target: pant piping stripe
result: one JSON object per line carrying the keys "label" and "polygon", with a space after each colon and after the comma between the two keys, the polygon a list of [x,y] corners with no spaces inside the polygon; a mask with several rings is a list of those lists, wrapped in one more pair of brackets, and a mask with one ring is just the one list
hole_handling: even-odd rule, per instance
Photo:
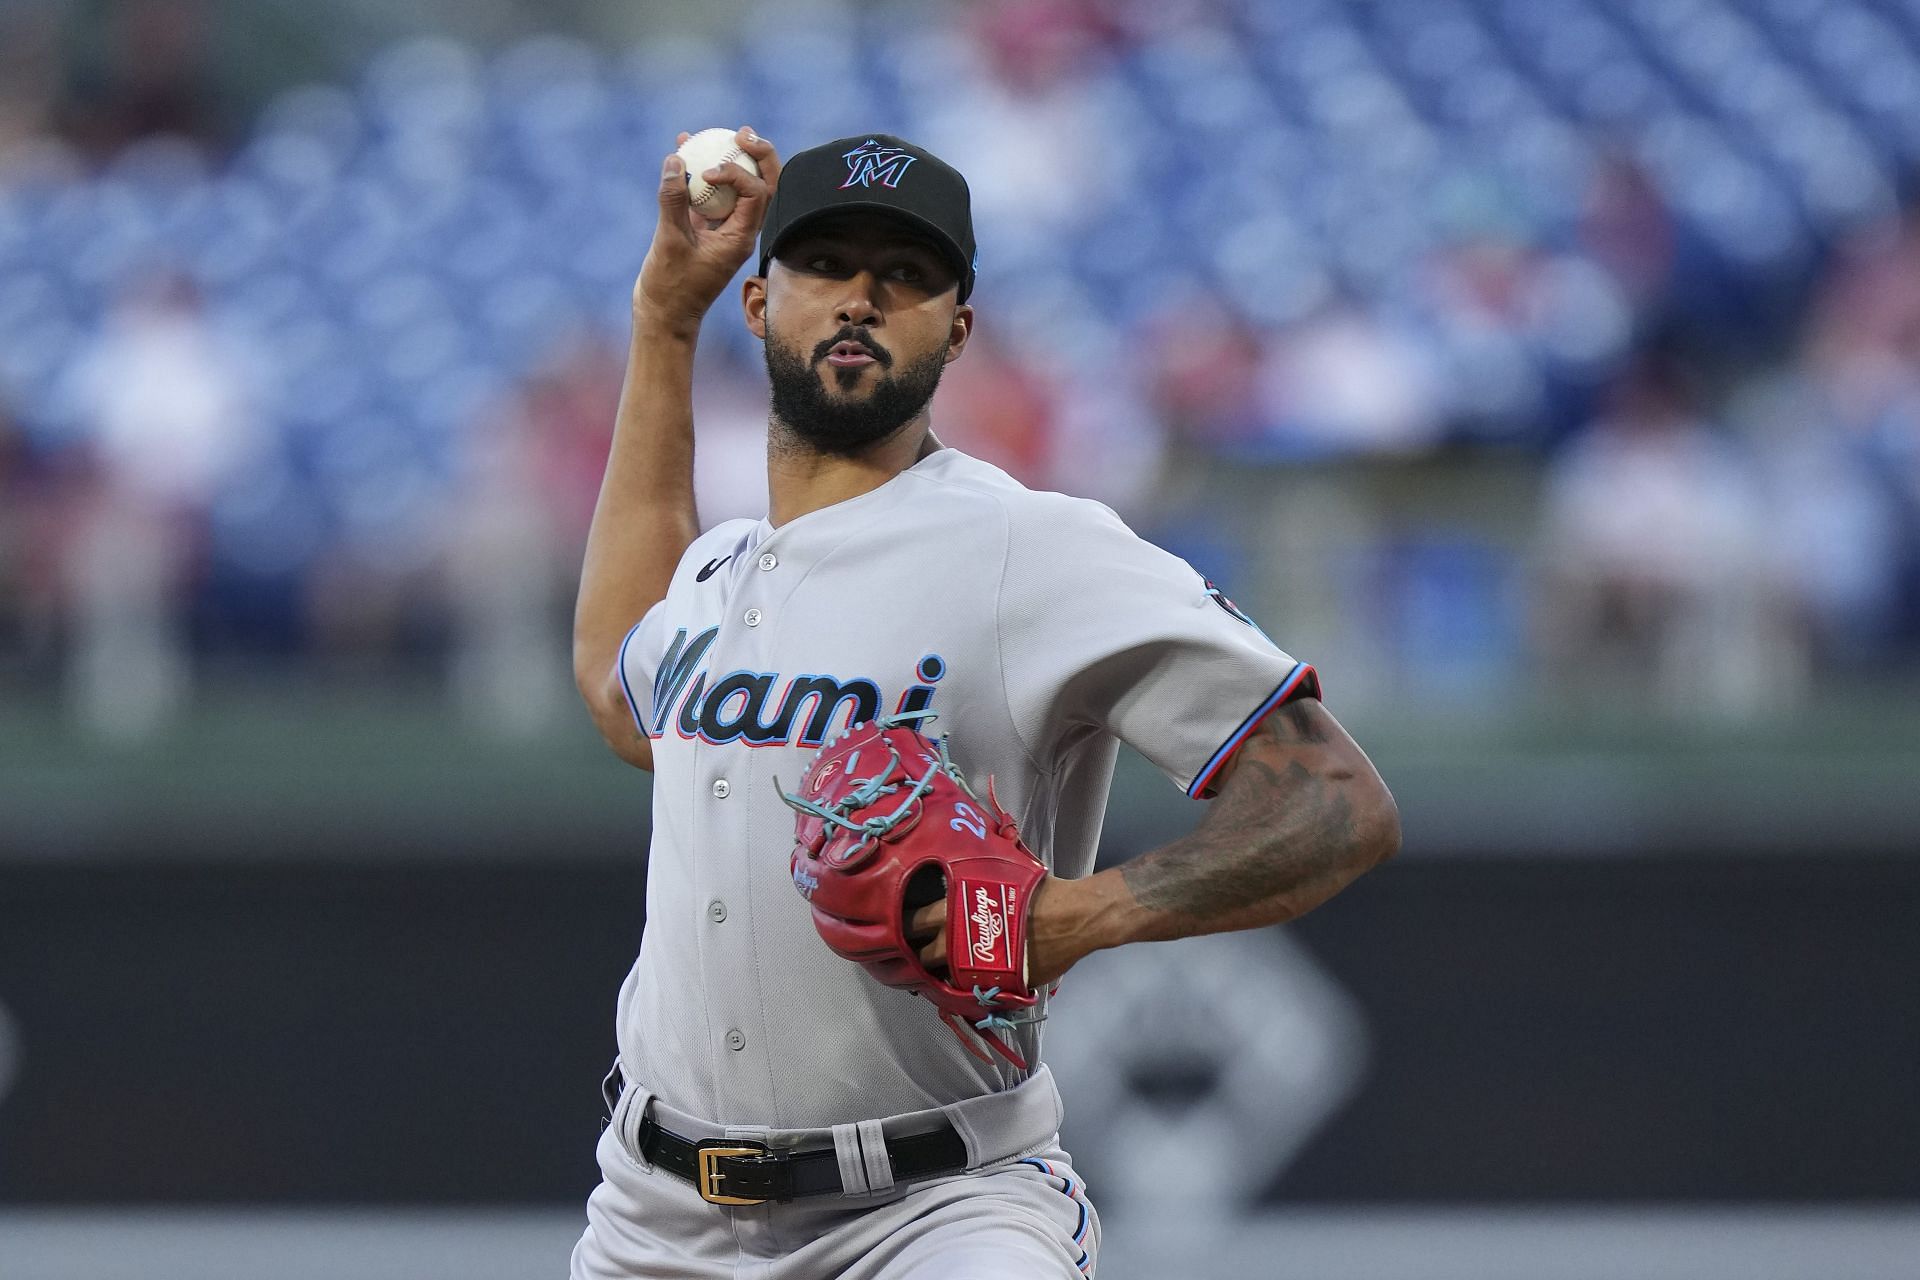
{"label": "pant piping stripe", "polygon": [[[1079,1211],[1078,1225],[1071,1238],[1076,1246],[1083,1245],[1090,1225],[1089,1209],[1078,1193],[1078,1186],[1072,1176],[1055,1171],[1048,1161],[1032,1157],[1021,1160],[1026,1164],[1040,1169],[1051,1177],[1057,1178],[1064,1184],[1061,1189],[1075,1204]],[[1083,1248],[1077,1260],[1077,1267],[1084,1272],[1088,1270],[1091,1258]]]}

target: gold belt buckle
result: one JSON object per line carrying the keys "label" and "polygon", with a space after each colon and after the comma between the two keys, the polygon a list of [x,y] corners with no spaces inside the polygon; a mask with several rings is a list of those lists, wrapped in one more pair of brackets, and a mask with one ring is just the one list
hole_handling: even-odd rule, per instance
{"label": "gold belt buckle", "polygon": [[719,1185],[726,1175],[715,1166],[720,1157],[750,1157],[771,1155],[770,1149],[763,1145],[725,1145],[742,1141],[737,1139],[703,1140],[696,1151],[698,1165],[696,1187],[701,1198],[709,1203],[720,1205],[756,1205],[766,1203],[766,1199],[725,1195],[720,1192]]}

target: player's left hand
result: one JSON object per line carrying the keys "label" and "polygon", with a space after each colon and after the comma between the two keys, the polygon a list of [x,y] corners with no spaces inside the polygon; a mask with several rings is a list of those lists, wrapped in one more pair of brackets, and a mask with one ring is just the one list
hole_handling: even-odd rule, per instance
{"label": "player's left hand", "polygon": [[[1035,889],[1028,918],[1028,980],[1035,991],[1053,984],[1092,948],[1080,946],[1082,916],[1076,882],[1049,874]],[[916,910],[909,922],[908,939],[918,945],[920,958],[927,967],[941,973],[946,969],[947,900],[943,897]]]}

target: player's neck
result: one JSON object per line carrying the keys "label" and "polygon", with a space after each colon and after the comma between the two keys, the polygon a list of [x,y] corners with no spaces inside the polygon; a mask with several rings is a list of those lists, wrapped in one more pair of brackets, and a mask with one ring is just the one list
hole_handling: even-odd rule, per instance
{"label": "player's neck", "polygon": [[933,434],[923,416],[854,455],[825,454],[807,447],[784,431],[777,421],[770,426],[768,455],[769,521],[776,529],[794,519],[876,489],[944,445]]}

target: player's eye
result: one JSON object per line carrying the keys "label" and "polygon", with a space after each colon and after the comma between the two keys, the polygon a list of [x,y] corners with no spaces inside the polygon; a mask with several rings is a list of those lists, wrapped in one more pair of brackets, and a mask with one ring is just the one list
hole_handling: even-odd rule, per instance
{"label": "player's eye", "polygon": [[805,265],[809,270],[821,272],[833,272],[840,268],[839,260],[831,255],[823,254],[816,254],[805,258]]}
{"label": "player's eye", "polygon": [[918,283],[925,279],[925,273],[918,265],[911,263],[902,263],[895,266],[891,273],[894,277],[908,283]]}

